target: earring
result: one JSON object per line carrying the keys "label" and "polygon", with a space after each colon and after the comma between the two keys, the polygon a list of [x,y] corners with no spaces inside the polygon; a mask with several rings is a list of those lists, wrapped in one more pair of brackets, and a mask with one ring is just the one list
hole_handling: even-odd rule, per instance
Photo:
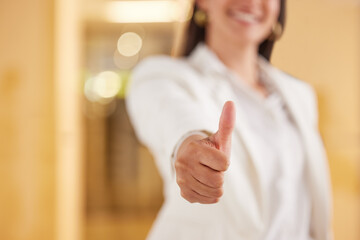
{"label": "earring", "polygon": [[279,40],[283,33],[283,29],[281,24],[278,22],[277,22],[272,26],[272,30],[270,36],[269,35],[268,40],[272,41],[276,41]]}
{"label": "earring", "polygon": [[204,27],[206,24],[208,20],[206,12],[200,9],[198,9],[194,14],[194,22],[200,27]]}

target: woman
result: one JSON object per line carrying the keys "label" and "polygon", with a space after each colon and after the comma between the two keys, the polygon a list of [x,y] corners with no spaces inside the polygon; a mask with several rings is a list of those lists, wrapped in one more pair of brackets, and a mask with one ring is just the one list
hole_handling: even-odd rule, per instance
{"label": "woman", "polygon": [[127,100],[128,111],[138,137],[150,150],[154,156],[164,182],[165,201],[147,239],[303,239],[314,239],[319,240],[332,239],[330,186],[325,152],[317,128],[317,113],[316,98],[312,89],[309,85],[290,76],[272,66],[269,62],[273,44],[280,35],[284,23],[285,1],[275,0],[197,0],[193,17],[190,22],[188,39],[183,57],[153,56],[142,61],[134,70]]}

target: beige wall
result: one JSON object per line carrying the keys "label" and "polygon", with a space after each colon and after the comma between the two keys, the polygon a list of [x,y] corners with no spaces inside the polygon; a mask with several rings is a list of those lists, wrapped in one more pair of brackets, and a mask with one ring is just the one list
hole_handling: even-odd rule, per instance
{"label": "beige wall", "polygon": [[288,18],[285,35],[276,47],[273,58],[274,64],[289,73],[313,85],[318,93],[320,130],[326,146],[331,169],[334,201],[334,227],[336,239],[344,239],[351,240],[360,239],[360,231],[358,227],[360,223],[360,191],[359,186],[360,172],[360,153],[359,148],[360,128],[360,5],[349,1],[300,0],[288,0]]}
{"label": "beige wall", "polygon": [[0,14],[0,140],[0,239],[16,240],[21,239],[54,239],[54,163],[54,134],[53,67],[53,10],[52,1],[42,0],[15,0],[13,1],[1,1]]}
{"label": "beige wall", "polygon": [[[75,200],[70,198],[81,186],[77,178],[82,169],[81,162],[73,165],[71,160],[81,156],[81,149],[79,144],[79,116],[76,111],[79,106],[69,99],[61,105],[61,100],[70,86],[70,96],[77,98],[76,78],[70,73],[78,71],[73,67],[78,67],[76,60],[66,56],[79,56],[80,50],[75,41],[79,31],[70,21],[63,25],[59,24],[61,17],[74,20],[76,13],[55,7],[54,1],[40,0],[14,0],[1,2],[0,13],[0,184],[0,239],[14,240],[23,239],[62,239],[79,239],[81,235],[81,196]],[[286,34],[276,47],[273,60],[275,65],[295,76],[312,84],[317,91],[319,99],[320,121],[320,130],[327,148],[332,175],[334,198],[334,227],[336,239],[356,240],[360,238],[359,180],[360,88],[360,5],[351,5],[350,1],[320,0],[288,0],[288,18]],[[56,6],[71,6],[72,0],[58,0]],[[63,118],[65,126],[55,120],[55,108]],[[55,196],[64,196],[63,208],[59,208]],[[66,178],[66,169],[70,170],[71,181],[61,184],[61,180]],[[53,23],[55,11],[60,11],[57,24]],[[54,85],[65,80],[69,85]],[[69,55],[61,54],[67,49]],[[54,62],[55,54],[59,62]],[[55,161],[62,158],[68,161]],[[63,141],[64,145],[55,144]],[[56,84],[54,75],[58,76]]]}

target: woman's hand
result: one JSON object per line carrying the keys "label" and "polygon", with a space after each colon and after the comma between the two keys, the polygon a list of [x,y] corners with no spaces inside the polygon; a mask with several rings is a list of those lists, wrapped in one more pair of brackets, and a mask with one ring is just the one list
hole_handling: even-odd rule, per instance
{"label": "woman's hand", "polygon": [[191,203],[197,202],[207,204],[218,202],[223,193],[224,172],[228,169],[230,163],[229,159],[231,150],[231,137],[235,122],[235,107],[233,102],[229,101],[224,104],[220,119],[218,132],[206,138],[199,135],[193,135],[187,138],[181,145],[178,151],[176,160],[175,161],[176,179],[181,191],[181,196]]}

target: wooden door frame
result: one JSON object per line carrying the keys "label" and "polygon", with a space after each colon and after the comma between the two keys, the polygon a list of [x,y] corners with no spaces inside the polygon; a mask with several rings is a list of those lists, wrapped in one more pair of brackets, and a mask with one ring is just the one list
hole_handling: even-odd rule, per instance
{"label": "wooden door frame", "polygon": [[81,98],[82,94],[80,80],[81,58],[81,23],[80,0],[54,0],[55,21],[54,25],[55,67],[54,75],[55,83],[55,102],[56,166],[56,221],[55,231],[56,239],[61,240],[78,240],[83,238],[84,207],[83,146],[83,137],[81,107]]}

